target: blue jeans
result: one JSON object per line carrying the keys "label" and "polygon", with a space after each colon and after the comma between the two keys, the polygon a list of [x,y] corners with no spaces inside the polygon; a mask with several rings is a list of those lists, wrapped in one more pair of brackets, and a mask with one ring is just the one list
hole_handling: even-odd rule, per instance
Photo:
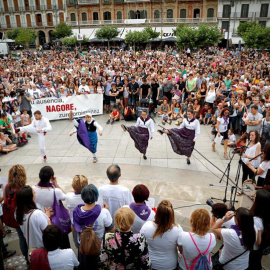
{"label": "blue jeans", "polygon": [[17,234],[18,232],[19,242],[20,248],[22,253],[26,260],[27,261],[29,261],[28,254],[28,246],[26,240],[20,227],[18,227],[17,229],[16,227]]}

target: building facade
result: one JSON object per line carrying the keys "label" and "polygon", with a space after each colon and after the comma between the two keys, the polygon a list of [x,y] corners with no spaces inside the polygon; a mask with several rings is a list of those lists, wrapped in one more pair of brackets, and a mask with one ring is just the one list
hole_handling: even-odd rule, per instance
{"label": "building facade", "polygon": [[139,29],[149,25],[153,27],[163,27],[174,28],[180,23],[198,24],[200,22],[205,22],[217,24],[217,0],[133,0],[67,0],[67,22],[73,26],[75,34],[80,28],[80,33],[86,34],[88,37],[91,33],[91,29],[100,27],[104,25],[115,25],[120,28],[134,28]]}
{"label": "building facade", "polygon": [[239,42],[243,42],[241,38],[237,36],[237,29],[240,24],[247,21],[256,21],[265,26],[270,26],[270,0],[237,0],[232,1],[226,0],[219,0],[218,7],[218,25],[222,30],[227,32],[226,37],[227,37],[229,33],[229,38],[232,44],[238,44]]}
{"label": "building facade", "polygon": [[10,29],[23,27],[26,28],[31,28],[35,30],[38,36],[36,42],[37,45],[45,43],[49,43],[53,37],[51,32],[59,22],[66,22],[66,5],[65,0],[0,0],[0,24],[1,32],[5,32]]}

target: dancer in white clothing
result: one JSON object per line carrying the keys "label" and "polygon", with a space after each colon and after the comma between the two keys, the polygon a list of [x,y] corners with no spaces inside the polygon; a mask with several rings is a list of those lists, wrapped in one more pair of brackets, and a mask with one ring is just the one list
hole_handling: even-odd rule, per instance
{"label": "dancer in white clothing", "polygon": [[45,150],[45,136],[48,131],[52,130],[51,124],[50,123],[48,119],[43,116],[39,110],[38,110],[34,112],[34,118],[31,124],[23,127],[20,127],[16,129],[16,133],[20,131],[21,132],[27,132],[35,134],[39,135],[38,136],[38,141],[41,155],[42,155],[44,163],[45,161],[46,163],[47,158]]}
{"label": "dancer in white clothing", "polygon": [[124,131],[128,131],[131,137],[134,141],[135,143],[135,147],[143,154],[143,158],[146,160],[147,159],[146,155],[146,151],[148,146],[149,138],[149,129],[150,131],[150,139],[152,139],[154,135],[154,123],[152,119],[147,115],[147,111],[143,110],[141,114],[141,117],[138,118],[135,126],[127,127],[125,125],[121,125]]}

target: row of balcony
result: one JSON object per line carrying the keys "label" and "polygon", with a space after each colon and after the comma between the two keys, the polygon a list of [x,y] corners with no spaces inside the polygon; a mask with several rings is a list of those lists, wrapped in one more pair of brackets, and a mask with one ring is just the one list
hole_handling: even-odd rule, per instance
{"label": "row of balcony", "polygon": [[0,28],[5,29],[16,28],[20,27],[25,28],[29,28],[46,27],[51,27],[56,26],[56,23],[50,22],[30,22],[28,23],[17,23],[2,24],[1,23]]}
{"label": "row of balcony", "polygon": [[[136,3],[153,2],[163,2],[161,1],[170,2],[176,2],[176,0],[78,0],[78,4],[81,5],[91,5],[106,4],[110,4],[115,3],[113,4],[131,3]],[[72,6],[75,5],[76,1],[77,0],[68,0],[67,4],[68,6]],[[179,0],[177,1],[181,1],[183,0]]]}
{"label": "row of balcony", "polygon": [[83,25],[87,25],[92,26],[90,25],[97,26],[107,24],[116,25],[121,24],[119,25],[130,24],[138,24],[146,23],[144,24],[159,23],[176,23],[174,24],[181,23],[186,23],[195,24],[208,22],[209,23],[217,23],[217,18],[162,18],[164,19],[158,18],[154,18],[156,19],[140,19],[138,20],[134,19],[134,20],[130,19],[124,20],[126,19],[112,20],[98,20],[80,21],[78,24],[78,21],[72,21],[67,23],[73,26]]}
{"label": "row of balcony", "polygon": [[246,13],[240,12],[231,12],[231,14],[227,13],[229,12],[223,13],[225,12],[219,12],[218,14],[218,18],[228,18],[230,17],[232,19],[236,18],[239,19],[245,19],[262,18],[270,18],[270,12],[266,13],[256,12],[250,12]]}
{"label": "row of balcony", "polygon": [[48,5],[30,6],[26,6],[10,7],[6,8],[0,7],[0,13],[3,13],[10,12],[8,13],[15,12],[34,11],[47,11],[51,10],[54,11],[58,10],[62,10],[66,9],[66,5],[64,4],[60,4],[62,5]]}

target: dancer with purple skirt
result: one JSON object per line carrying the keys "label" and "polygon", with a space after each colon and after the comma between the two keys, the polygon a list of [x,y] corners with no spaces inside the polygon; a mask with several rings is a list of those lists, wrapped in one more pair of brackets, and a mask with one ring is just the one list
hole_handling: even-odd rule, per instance
{"label": "dancer with purple skirt", "polygon": [[166,130],[165,129],[157,131],[162,135],[163,133],[167,134],[170,142],[172,146],[174,152],[180,155],[185,155],[187,158],[187,162],[188,166],[191,162],[190,161],[190,157],[193,151],[196,139],[200,133],[200,124],[198,120],[194,117],[194,113],[193,110],[187,110],[187,118],[185,118],[179,128],[175,128]]}
{"label": "dancer with purple skirt", "polygon": [[149,140],[149,129],[150,131],[150,139],[152,139],[154,135],[154,123],[152,119],[147,115],[147,111],[143,110],[140,117],[137,118],[137,121],[135,126],[127,127],[125,125],[121,125],[124,131],[128,131],[132,139],[134,140],[135,146],[143,155],[143,157],[145,160],[147,159],[146,154],[147,149]]}
{"label": "dancer with purple skirt", "polygon": [[73,119],[73,121],[75,128],[76,126],[76,131],[69,133],[70,136],[77,132],[77,138],[80,144],[87,148],[92,154],[93,156],[93,163],[96,163],[98,160],[96,155],[98,138],[96,130],[98,129],[99,131],[99,135],[102,136],[102,133],[103,129],[98,123],[92,116],[89,112],[85,116],[85,122],[81,119],[74,119],[73,118],[73,113],[71,110],[69,117],[71,121]]}

